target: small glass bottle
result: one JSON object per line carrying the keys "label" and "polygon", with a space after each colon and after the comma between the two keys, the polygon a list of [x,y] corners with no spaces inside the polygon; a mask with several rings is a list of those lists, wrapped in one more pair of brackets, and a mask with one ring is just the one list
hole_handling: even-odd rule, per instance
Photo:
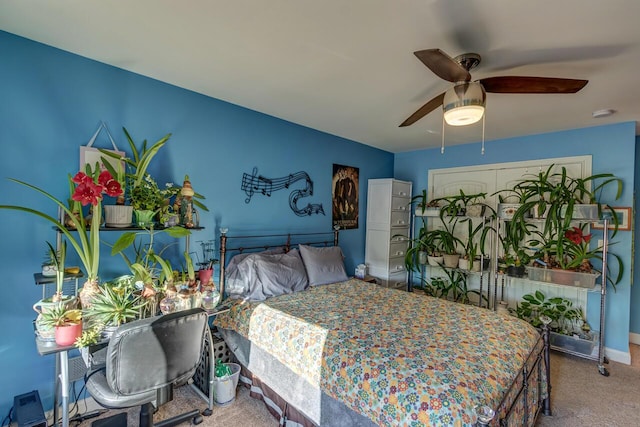
{"label": "small glass bottle", "polygon": [[202,294],[202,308],[208,311],[212,311],[218,304],[221,298],[220,294],[217,290],[213,281],[209,281],[203,289]]}
{"label": "small glass bottle", "polygon": [[182,287],[178,293],[177,298],[177,310],[186,310],[192,308],[191,305],[191,296],[188,288],[186,287]]}
{"label": "small glass bottle", "polygon": [[176,300],[177,292],[173,289],[167,289],[164,297],[160,302],[160,309],[162,314],[168,314],[177,311],[176,306],[177,302]]}

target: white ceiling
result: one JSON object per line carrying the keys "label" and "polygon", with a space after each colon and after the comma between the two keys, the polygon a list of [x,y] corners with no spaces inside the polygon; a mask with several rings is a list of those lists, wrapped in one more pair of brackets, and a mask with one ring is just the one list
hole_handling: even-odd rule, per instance
{"label": "white ceiling", "polygon": [[[483,57],[481,65],[471,72],[474,79],[502,75],[522,75],[589,79],[588,85],[576,95],[512,95],[488,93],[485,139],[489,140],[627,121],[637,121],[640,117],[639,91],[636,84],[640,60],[640,0],[547,0],[525,1],[491,0],[141,0],[130,1],[76,0],[0,0],[0,29],[96,60],[306,126],[394,152],[440,146],[443,111],[437,110],[408,128],[397,126],[428,100],[447,89],[451,84],[438,78],[413,55],[413,51],[438,47],[451,56],[474,51]],[[480,140],[481,125],[446,129],[447,145]],[[609,118],[593,119],[592,111],[606,108],[616,109],[617,113]]]}

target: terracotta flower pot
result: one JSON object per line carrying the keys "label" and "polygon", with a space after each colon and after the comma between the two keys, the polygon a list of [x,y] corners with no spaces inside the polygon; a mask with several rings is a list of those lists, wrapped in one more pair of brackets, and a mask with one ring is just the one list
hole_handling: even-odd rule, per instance
{"label": "terracotta flower pot", "polygon": [[63,326],[55,326],[55,341],[57,345],[62,346],[68,346],[73,345],[76,339],[81,336],[82,332],[82,322],[75,324],[71,324]]}

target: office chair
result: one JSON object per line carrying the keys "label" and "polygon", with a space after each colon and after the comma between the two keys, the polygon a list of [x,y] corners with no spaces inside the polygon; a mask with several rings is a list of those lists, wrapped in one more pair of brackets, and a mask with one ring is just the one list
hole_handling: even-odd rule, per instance
{"label": "office chair", "polygon": [[[193,375],[200,360],[204,343],[204,335],[208,326],[206,312],[201,309],[192,309],[123,324],[113,334],[106,350],[106,362],[105,366],[87,373],[85,380],[87,389],[93,398],[102,406],[112,409],[128,408],[141,405],[140,416],[140,427],[149,427],[153,425],[153,410],[173,398],[173,385],[185,381]],[[165,427],[175,425],[190,419],[197,425],[203,421],[198,409],[160,422],[155,425]],[[101,421],[100,425],[107,426],[126,425],[126,417],[121,414],[112,417],[112,421]]]}

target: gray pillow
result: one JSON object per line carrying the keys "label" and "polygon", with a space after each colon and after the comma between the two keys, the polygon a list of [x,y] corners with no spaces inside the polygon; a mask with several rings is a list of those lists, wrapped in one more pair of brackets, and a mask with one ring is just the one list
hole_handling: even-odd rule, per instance
{"label": "gray pillow", "polygon": [[307,288],[309,284],[303,263],[298,250],[295,249],[286,254],[274,255],[266,255],[258,257],[254,260],[254,265],[256,280],[255,286],[250,286],[251,295],[252,299],[264,299],[269,297],[301,291]]}
{"label": "gray pillow", "polygon": [[303,290],[308,286],[308,282],[303,263],[297,250],[293,250],[286,254],[277,254],[255,253],[245,257],[239,262],[230,282],[231,286],[229,292],[230,298],[238,298],[253,301],[261,301],[271,297]]}
{"label": "gray pillow", "polygon": [[[238,266],[249,257],[261,254],[281,254],[285,252],[285,247],[274,247],[261,252],[251,252],[241,253],[234,256],[231,259],[228,263],[225,270],[225,293],[231,298],[243,298],[248,291],[248,282],[254,280],[250,276],[253,272],[246,268],[239,272]],[[248,275],[249,277],[244,277]]]}
{"label": "gray pillow", "polygon": [[306,270],[310,286],[316,286],[348,280],[344,264],[344,257],[340,247],[315,247],[304,245],[299,245],[300,253]]}

